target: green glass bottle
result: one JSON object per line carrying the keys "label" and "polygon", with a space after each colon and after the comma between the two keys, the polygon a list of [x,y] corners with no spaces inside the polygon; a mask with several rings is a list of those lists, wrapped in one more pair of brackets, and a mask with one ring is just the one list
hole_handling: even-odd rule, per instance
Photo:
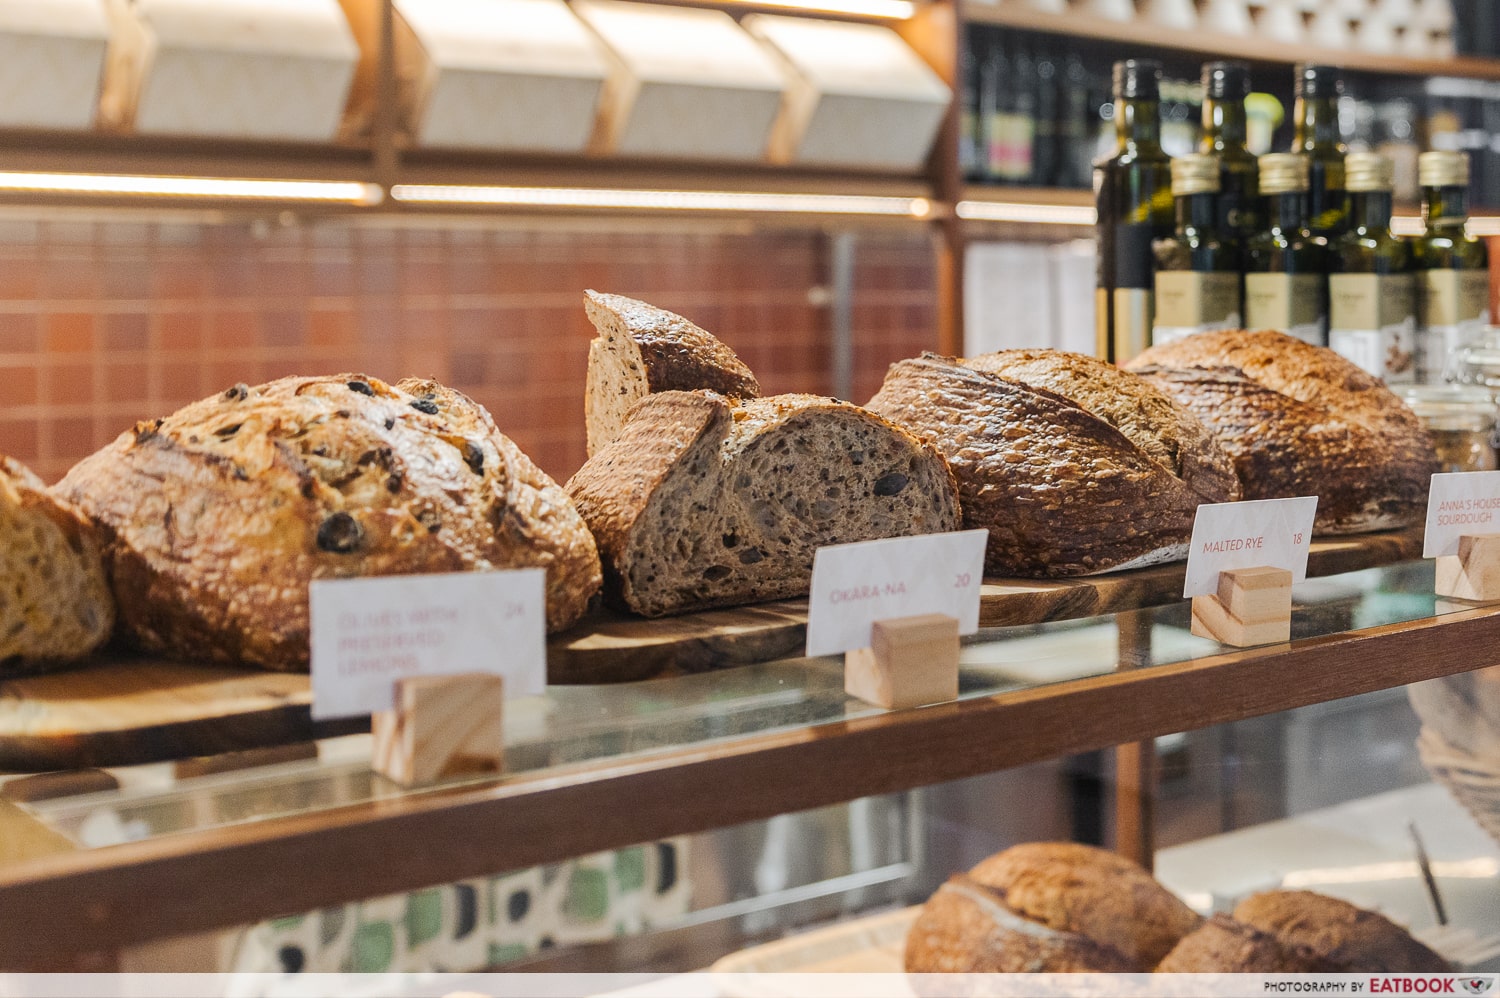
{"label": "green glass bottle", "polygon": [[1419,277],[1419,312],[1418,357],[1419,379],[1428,384],[1449,379],[1449,367],[1455,351],[1482,334],[1489,319],[1489,284],[1487,245],[1466,233],[1469,160],[1466,153],[1455,151],[1423,152],[1418,159],[1419,182],[1423,191],[1424,234],[1416,239],[1414,247]]}
{"label": "green glass bottle", "polygon": [[1339,353],[1391,385],[1416,381],[1416,281],[1414,256],[1410,245],[1390,232],[1395,165],[1390,158],[1376,153],[1358,152],[1346,157],[1346,178],[1350,209],[1350,229],[1331,246],[1329,285],[1330,346]]}
{"label": "green glass bottle", "polygon": [[1250,240],[1246,248],[1245,303],[1247,329],[1275,329],[1320,346],[1328,345],[1327,250],[1307,229],[1309,158],[1300,154],[1266,154],[1259,159],[1260,187],[1265,203],[1267,226]]}
{"label": "green glass bottle", "polygon": [[1305,154],[1309,161],[1309,230],[1323,243],[1339,237],[1347,228],[1348,211],[1345,178],[1345,157],[1347,150],[1341,136],[1338,104],[1343,92],[1343,81],[1336,67],[1299,64],[1296,70],[1294,114],[1295,126],[1292,152]]}
{"label": "green glass bottle", "polygon": [[1176,204],[1176,231],[1172,237],[1155,243],[1155,318],[1152,333],[1152,344],[1169,342],[1199,332],[1218,329],[1233,329],[1241,327],[1241,258],[1238,240],[1223,237],[1219,228],[1218,198],[1222,173],[1218,158],[1207,154],[1191,154],[1171,160],[1172,191]]}
{"label": "green glass bottle", "polygon": [[1153,241],[1172,235],[1175,215],[1171,190],[1170,159],[1160,146],[1159,63],[1147,60],[1127,60],[1114,65],[1113,81],[1116,148],[1112,155],[1095,166],[1094,185],[1098,214],[1099,265],[1096,298],[1096,326],[1099,357],[1123,364],[1147,347],[1153,322]]}
{"label": "green glass bottle", "polygon": [[1204,98],[1201,117],[1202,133],[1200,152],[1214,155],[1218,160],[1220,172],[1220,188],[1218,196],[1218,231],[1225,237],[1246,241],[1261,228],[1261,218],[1257,159],[1247,148],[1247,125],[1245,99],[1250,92],[1250,71],[1246,64],[1233,62],[1211,62],[1202,67]]}

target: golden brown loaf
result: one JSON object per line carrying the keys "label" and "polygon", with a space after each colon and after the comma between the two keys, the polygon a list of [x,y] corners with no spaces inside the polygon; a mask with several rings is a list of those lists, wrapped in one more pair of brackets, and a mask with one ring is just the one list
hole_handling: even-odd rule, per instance
{"label": "golden brown loaf", "polygon": [[100,646],[111,633],[115,609],[92,528],[72,506],[50,495],[41,480],[22,464],[0,456],[0,675],[40,669],[82,657]]}
{"label": "golden brown loaf", "polygon": [[142,423],[72,469],[55,489],[99,523],[124,633],[143,649],[220,662],[243,662],[280,670],[304,669],[308,660],[308,583],[320,578],[533,567],[547,569],[547,627],[559,631],[579,619],[601,581],[595,543],[565,493],[498,431],[487,411],[466,397],[430,381],[405,381],[393,386],[363,375],[287,378],[252,388],[241,384],[163,419]]}
{"label": "golden brown loaf", "polygon": [[1205,332],[1147,350],[1127,366],[1178,400],[1207,424],[1233,458],[1247,499],[1318,495],[1316,532],[1338,534],[1397,528],[1417,523],[1424,514],[1430,477],[1438,468],[1432,444],[1418,418],[1376,378],[1332,351],[1274,331]]}
{"label": "golden brown loaf", "polygon": [[930,355],[893,364],[869,408],[933,442],[948,460],[959,483],[966,526],[990,529],[985,569],[991,574],[1062,577],[1162,562],[1184,558],[1198,504],[1238,499],[1239,487],[1227,454],[1197,420],[1152,386],[1091,357],[1054,351],[1008,351],[961,361]]}
{"label": "golden brown loaf", "polygon": [[652,617],[705,607],[750,603],[807,593],[816,549],[825,545],[956,529],[960,520],[956,486],[941,455],[906,431],[857,406],[817,396],[788,395],[738,400],[705,391],[653,393],[636,405],[619,436],[585,463],[566,486],[600,546],[610,596],[636,612]]}
{"label": "golden brown loaf", "polygon": [[989,857],[933,897],[908,936],[906,966],[912,972],[947,970],[1150,970],[1181,938],[1201,924],[1201,918],[1134,863],[1106,850],[1072,843],[1026,843]]}
{"label": "golden brown loaf", "polygon": [[666,391],[708,389],[733,398],[759,397],[760,388],[752,373],[729,348],[710,333],[679,315],[634,299],[587,290],[585,308],[599,335],[590,344],[585,401],[588,455],[592,456],[619,433],[631,408],[648,394]]}
{"label": "golden brown loaf", "polygon": [[1272,891],[1254,895],[1239,904],[1233,913],[1235,920],[1277,937],[1284,944],[1303,946],[1352,973],[1403,973],[1446,972],[1452,969],[1443,958],[1419,942],[1404,929],[1379,914],[1355,906],[1341,900],[1306,891]]}
{"label": "golden brown loaf", "polygon": [[1301,946],[1285,943],[1274,936],[1219,914],[1215,915],[1196,930],[1184,937],[1156,967],[1158,973],[1341,973],[1344,968]]}

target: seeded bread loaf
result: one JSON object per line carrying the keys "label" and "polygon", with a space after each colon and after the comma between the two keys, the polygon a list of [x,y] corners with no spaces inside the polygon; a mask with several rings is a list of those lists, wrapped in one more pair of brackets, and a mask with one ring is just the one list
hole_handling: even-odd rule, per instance
{"label": "seeded bread loaf", "polygon": [[1008,351],[960,361],[929,354],[894,364],[869,408],[931,441],[946,457],[959,483],[967,527],[990,529],[985,568],[989,574],[1053,577],[1072,576],[1165,562],[1184,558],[1198,504],[1236,500],[1240,491],[1228,457],[1199,421],[1151,386],[1094,358],[1054,351]]}
{"label": "seeded bread loaf", "polygon": [[1287,943],[1269,934],[1218,913],[1182,939],[1155,968],[1157,973],[1336,973],[1345,971],[1342,966],[1327,960],[1305,947]]}
{"label": "seeded bread loaf", "polygon": [[1237,921],[1277,937],[1283,944],[1302,946],[1353,973],[1444,973],[1452,969],[1442,957],[1413,938],[1406,930],[1377,913],[1356,907],[1342,900],[1307,891],[1271,891],[1254,895],[1239,904],[1232,915]]}
{"label": "seeded bread loaf", "polygon": [[634,299],[587,290],[585,308],[599,335],[590,344],[585,402],[588,454],[592,456],[618,434],[630,409],[646,395],[663,391],[707,389],[735,399],[759,397],[761,389],[752,373],[729,348],[710,333],[679,315]]}
{"label": "seeded bread loaf", "polygon": [[1247,499],[1318,495],[1316,533],[1344,534],[1403,527],[1419,522],[1424,517],[1430,476],[1439,469],[1432,444],[1418,418],[1376,378],[1332,351],[1274,331],[1224,331],[1198,334],[1145,351],[1127,366],[1187,407],[1207,425],[1233,459]]}
{"label": "seeded bread loaf", "polygon": [[960,520],[956,487],[940,454],[905,431],[855,405],[806,394],[735,400],[710,391],[653,393],[635,406],[619,436],[588,460],[566,487],[597,540],[605,566],[607,593],[631,610],[649,616],[790,597],[808,592],[815,551],[825,545],[956,529]]}
{"label": "seeded bread loaf", "polygon": [[482,406],[433,382],[405,381],[393,386],[363,375],[283,379],[253,388],[242,385],[134,429],[74,467],[55,489],[99,524],[124,633],[141,648],[200,660],[248,663],[279,670],[305,670],[308,660],[308,585],[312,579],[529,567],[547,569],[547,625],[556,632],[578,620],[601,581],[594,541],[564,492],[502,435]]}
{"label": "seeded bread loaf", "polygon": [[0,677],[24,671],[36,671],[83,657],[103,643],[111,633],[115,609],[96,541],[88,524],[72,506],[49,494],[42,480],[18,462],[0,456]]}

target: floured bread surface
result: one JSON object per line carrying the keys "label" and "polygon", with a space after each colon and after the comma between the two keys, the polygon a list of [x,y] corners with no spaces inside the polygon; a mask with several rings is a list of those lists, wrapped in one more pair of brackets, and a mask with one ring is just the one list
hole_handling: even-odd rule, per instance
{"label": "floured bread surface", "polygon": [[1190,538],[1197,505],[1236,500],[1240,490],[1226,453],[1185,413],[1140,380],[1075,355],[1023,351],[962,362],[930,354],[894,364],[868,407],[931,442],[945,455],[959,484],[966,526],[990,529],[985,568],[989,574],[1040,577],[1077,576],[1159,561],[1179,554]]}
{"label": "floured bread surface", "polygon": [[585,402],[588,453],[592,456],[619,433],[631,408],[648,394],[666,391],[708,389],[732,398],[752,398],[761,395],[757,380],[731,349],[710,333],[679,315],[634,299],[590,290],[585,293],[586,313],[600,335],[590,344]]}
{"label": "floured bread surface", "polygon": [[1439,469],[1431,442],[1418,418],[1379,380],[1335,352],[1274,331],[1224,331],[1198,334],[1145,351],[1127,367],[1166,392],[1203,421],[1232,458],[1248,500],[1318,495],[1315,531],[1321,534],[1346,534],[1411,526],[1424,517],[1430,476]]}
{"label": "floured bread surface", "polygon": [[18,462],[0,456],[0,676],[42,669],[86,656],[110,636],[115,610],[98,548],[90,526],[72,506],[48,494],[41,480]]}
{"label": "floured bread surface", "polygon": [[1232,915],[1237,921],[1277,937],[1283,944],[1303,946],[1352,973],[1444,973],[1453,968],[1439,955],[1413,938],[1407,931],[1376,912],[1365,910],[1342,900],[1307,891],[1272,891],[1256,894],[1238,904]]}
{"label": "floured bread surface", "polygon": [[648,616],[789,597],[807,593],[815,551],[824,545],[956,529],[961,520],[956,487],[940,455],[907,432],[857,406],[804,394],[735,401],[713,392],[668,392],[651,395],[636,406],[620,435],[582,467],[566,487],[598,540],[611,592],[631,610]]}
{"label": "floured bread surface", "polygon": [[254,387],[239,385],[160,420],[142,423],[72,469],[55,489],[98,523],[125,634],[142,648],[195,659],[253,664],[280,670],[305,669],[308,661],[308,585],[312,579],[533,567],[546,568],[548,630],[562,630],[580,618],[601,581],[593,540],[565,493],[498,431],[484,407],[431,381],[408,381],[392,386],[363,374],[285,379]]}
{"label": "floured bread surface", "polygon": [[1223,914],[1216,914],[1179,942],[1154,969],[1159,973],[1336,973],[1346,971],[1343,966],[1327,960],[1303,946],[1287,943],[1270,934],[1233,920]]}

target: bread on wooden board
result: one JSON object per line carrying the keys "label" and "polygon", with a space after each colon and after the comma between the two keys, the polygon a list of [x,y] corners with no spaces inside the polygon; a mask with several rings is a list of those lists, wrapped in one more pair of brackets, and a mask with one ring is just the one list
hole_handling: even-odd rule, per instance
{"label": "bread on wooden board", "polygon": [[[1148,971],[1182,938],[1203,920],[1138,866],[1117,854],[1081,844],[1040,842],[1017,845],[983,861],[931,899],[908,936],[906,969],[912,972],[979,969],[997,963],[1008,971],[1109,970]],[[1054,961],[1115,962],[1107,966],[1063,966]],[[1025,956],[1025,966],[1010,965],[1007,948]],[[954,966],[966,958],[976,962],[973,967]],[[980,952],[979,947],[1001,949],[1000,953]]]}
{"label": "bread on wooden board", "polygon": [[633,611],[648,616],[791,597],[808,592],[816,549],[825,545],[956,529],[960,521],[957,489],[941,455],[908,432],[857,406],[818,396],[790,395],[735,400],[711,391],[654,393],[637,403],[619,436],[588,460],[566,487],[595,537],[605,564],[607,594]]}
{"label": "bread on wooden board", "polygon": [[646,395],[663,391],[708,389],[733,398],[754,398],[761,394],[756,378],[731,349],[701,327],[671,312],[625,296],[585,291],[585,311],[599,334],[590,344],[585,405],[588,455],[592,456],[618,434],[631,407]]}
{"label": "bread on wooden board", "polygon": [[110,636],[115,611],[101,557],[91,526],[73,506],[49,494],[43,482],[25,466],[7,457],[0,457],[0,677],[47,668],[83,657],[101,645]]}
{"label": "bread on wooden board", "polygon": [[1421,422],[1380,380],[1332,351],[1275,331],[1223,331],[1198,334],[1147,350],[1127,366],[1178,400],[1208,426],[1232,457],[1248,500],[1310,495],[1320,497],[1314,531],[1321,534],[1347,534],[1409,526],[1423,519],[1431,475],[1439,469],[1433,446]]}
{"label": "bread on wooden board", "polygon": [[251,388],[241,384],[162,419],[143,422],[73,468],[55,489],[99,524],[124,634],[144,649],[195,659],[296,671],[308,667],[308,584],[313,579],[530,567],[547,569],[547,626],[555,632],[577,621],[600,585],[600,566],[592,538],[564,492],[498,431],[486,410],[466,397],[430,381],[405,381],[393,386],[363,374],[291,378]]}
{"label": "bread on wooden board", "polygon": [[1345,971],[1342,966],[1327,960],[1305,947],[1284,942],[1275,936],[1217,913],[1180,941],[1154,969],[1159,973],[1336,973]]}
{"label": "bread on wooden board", "polygon": [[1351,973],[1443,973],[1453,969],[1442,957],[1413,938],[1409,932],[1376,912],[1365,910],[1342,900],[1307,891],[1280,890],[1259,893],[1241,902],[1233,911],[1234,920],[1277,937],[1282,943],[1303,946]]}
{"label": "bread on wooden board", "polygon": [[960,361],[929,354],[892,365],[880,390],[867,406],[930,441],[945,455],[959,483],[967,526],[991,530],[985,566],[988,574],[1039,577],[1074,576],[1183,559],[1198,504],[1236,500],[1240,490],[1227,455],[1202,425],[1159,391],[1103,362],[1079,354],[1031,350],[1002,352]]}

